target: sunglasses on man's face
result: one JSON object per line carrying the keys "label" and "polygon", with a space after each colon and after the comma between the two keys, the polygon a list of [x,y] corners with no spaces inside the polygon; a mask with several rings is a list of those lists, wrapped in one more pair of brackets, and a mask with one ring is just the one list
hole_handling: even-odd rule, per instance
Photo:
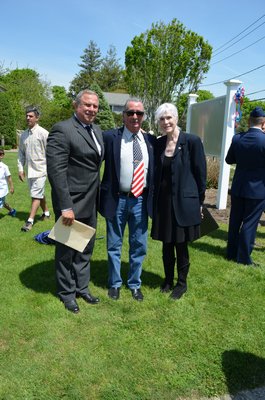
{"label": "sunglasses on man's face", "polygon": [[142,116],[144,115],[144,111],[127,110],[126,112],[125,110],[126,115],[129,116],[133,116],[135,114],[138,116]]}

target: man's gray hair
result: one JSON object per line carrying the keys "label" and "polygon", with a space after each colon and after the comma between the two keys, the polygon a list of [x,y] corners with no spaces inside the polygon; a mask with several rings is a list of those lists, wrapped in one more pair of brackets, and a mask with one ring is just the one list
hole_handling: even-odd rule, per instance
{"label": "man's gray hair", "polygon": [[128,103],[131,102],[138,102],[143,104],[143,101],[140,99],[136,97],[130,97],[126,102],[124,106],[124,111],[128,110]]}
{"label": "man's gray hair", "polygon": [[85,94],[94,95],[98,97],[96,98],[99,98],[98,94],[96,92],[89,89],[83,89],[85,90],[81,90],[77,95],[74,101],[75,104],[80,104],[81,102],[82,96]]}

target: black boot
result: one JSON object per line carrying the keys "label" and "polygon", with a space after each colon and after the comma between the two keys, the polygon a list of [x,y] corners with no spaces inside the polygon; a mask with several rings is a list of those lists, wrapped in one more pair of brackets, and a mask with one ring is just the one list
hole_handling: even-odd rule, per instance
{"label": "black boot", "polygon": [[165,279],[163,283],[160,288],[160,292],[164,293],[168,292],[173,289],[174,275],[175,260],[174,249],[174,244],[168,243],[163,243],[163,252],[162,250],[163,256],[163,263],[165,275]]}
{"label": "black boot", "polygon": [[177,268],[178,272],[178,278],[177,283],[174,288],[170,296],[172,299],[176,300],[180,299],[187,290],[187,277],[189,270],[189,265],[191,264],[188,264]]}

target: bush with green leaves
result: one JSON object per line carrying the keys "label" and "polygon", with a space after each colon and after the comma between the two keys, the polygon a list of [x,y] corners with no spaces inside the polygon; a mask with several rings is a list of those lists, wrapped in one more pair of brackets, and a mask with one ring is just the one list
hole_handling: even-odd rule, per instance
{"label": "bush with green leaves", "polygon": [[5,145],[8,145],[14,147],[16,146],[16,136],[15,119],[13,111],[10,103],[8,99],[8,98],[4,92],[0,92],[0,138],[4,138]]}

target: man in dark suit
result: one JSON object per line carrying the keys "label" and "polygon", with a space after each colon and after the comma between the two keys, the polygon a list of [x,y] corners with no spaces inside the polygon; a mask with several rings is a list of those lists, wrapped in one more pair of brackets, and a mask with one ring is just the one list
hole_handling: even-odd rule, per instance
{"label": "man in dark suit", "polygon": [[[127,223],[129,230],[129,271],[127,283],[134,300],[143,301],[143,295],[140,289],[141,281],[142,264],[146,254],[148,215],[151,216],[152,210],[153,178],[153,150],[154,136],[141,132],[141,127],[144,117],[144,107],[142,102],[135,98],[130,98],[125,105],[123,113],[124,126],[118,129],[114,129],[103,133],[105,152],[105,166],[100,195],[100,213],[106,218],[107,232],[107,242],[109,277],[109,285],[108,296],[114,300],[119,299],[122,282],[121,273],[121,253],[124,230]],[[135,173],[139,167],[139,186],[135,187]]]}
{"label": "man in dark suit", "polygon": [[[52,189],[52,200],[56,221],[62,214],[62,223],[70,227],[75,219],[96,228],[96,204],[99,188],[99,172],[104,153],[103,139],[100,128],[93,123],[98,112],[99,102],[97,94],[89,90],[83,90],[77,96],[73,104],[75,112],[72,118],[55,124],[50,132],[47,144],[47,166],[48,176]],[[68,310],[75,313],[80,311],[75,297],[82,297],[87,303],[94,304],[98,303],[99,299],[91,295],[88,289],[90,277],[90,261],[94,244],[94,237],[82,253],[57,242],[55,256],[56,272],[58,295]]]}
{"label": "man in dark suit", "polygon": [[265,127],[265,113],[260,107],[256,107],[250,114],[249,123],[250,129],[246,132],[235,134],[226,157],[227,164],[236,164],[236,167],[231,188],[231,208],[229,224],[227,252],[227,258],[242,264],[255,266],[251,258],[251,253],[253,249],[257,228],[261,215],[265,208],[265,136],[263,130]]}

